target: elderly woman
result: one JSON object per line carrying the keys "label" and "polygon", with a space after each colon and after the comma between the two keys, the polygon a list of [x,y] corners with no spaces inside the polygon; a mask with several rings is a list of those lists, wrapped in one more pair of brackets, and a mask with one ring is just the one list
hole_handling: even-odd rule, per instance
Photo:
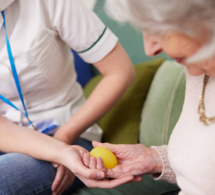
{"label": "elderly woman", "polygon": [[[214,100],[215,94],[215,32],[214,28],[215,14],[215,1],[211,0],[189,0],[185,1],[173,0],[108,0],[106,5],[112,9],[112,16],[121,21],[129,21],[141,30],[143,34],[145,51],[148,56],[155,56],[163,52],[179,63],[184,66],[186,77],[186,92],[183,110],[176,126],[170,138],[168,146],[155,146],[148,148],[141,144],[135,145],[117,145],[94,143],[94,146],[103,146],[108,148],[115,153],[119,161],[118,166],[111,170],[107,170],[107,176],[116,178],[128,174],[136,175],[140,180],[140,176],[146,174],[152,174],[157,179],[166,180],[170,182],[177,183],[181,190],[180,195],[207,195],[214,194],[215,178],[215,104]],[[102,168],[101,159],[96,160],[90,159],[95,163],[89,165],[89,158],[86,154],[84,163],[92,167]]]}

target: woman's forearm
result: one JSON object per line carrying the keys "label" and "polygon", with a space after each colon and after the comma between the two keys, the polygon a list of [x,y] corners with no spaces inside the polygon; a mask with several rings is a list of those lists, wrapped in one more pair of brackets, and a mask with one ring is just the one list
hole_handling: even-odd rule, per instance
{"label": "woman's forearm", "polygon": [[70,121],[57,131],[55,138],[62,140],[67,143],[71,143],[85,130],[91,125],[98,121],[102,116],[108,112],[111,108],[119,99],[123,94],[134,79],[135,73],[132,63],[124,50],[119,43],[117,44],[113,51],[107,56],[102,60],[94,64],[99,70],[104,77],[96,87],[90,96],[84,104],[80,109],[70,120]]}
{"label": "woman's forearm", "polygon": [[82,158],[83,154],[87,152],[85,149],[79,146],[74,146],[66,145],[65,143],[51,137],[47,135],[41,133],[34,130],[29,129],[25,127],[18,126],[9,121],[5,118],[0,115],[0,151],[8,153],[8,152],[12,152],[23,153],[37,159],[42,160],[48,161],[63,165],[72,171],[76,175],[80,177],[86,181],[93,179],[103,179],[105,175],[101,170],[91,170],[85,167],[82,162]]}
{"label": "woman's forearm", "polygon": [[55,162],[61,160],[58,155],[68,147],[67,145],[62,142],[44,134],[35,131],[25,127],[19,126],[11,122],[2,116],[0,114],[0,151],[5,152],[5,153],[12,152],[23,153],[38,159],[54,162],[59,163],[61,162]]}

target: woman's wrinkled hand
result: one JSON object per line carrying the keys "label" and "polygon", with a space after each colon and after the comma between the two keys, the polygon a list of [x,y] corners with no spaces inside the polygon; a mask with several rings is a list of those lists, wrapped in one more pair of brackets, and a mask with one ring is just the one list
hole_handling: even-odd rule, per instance
{"label": "woman's wrinkled hand", "polygon": [[118,162],[117,166],[112,169],[105,169],[101,158],[97,158],[97,161],[94,157],[90,157],[87,153],[85,154],[84,155],[84,164],[88,167],[92,169],[95,169],[102,170],[106,173],[106,177],[113,178],[120,178],[127,175],[132,175],[137,178],[135,179],[138,181],[140,180],[140,176],[147,174],[151,174],[160,173],[162,170],[162,163],[158,153],[157,153],[155,149],[146,147],[142,144],[117,144],[119,145],[105,143],[93,142],[93,146],[96,147],[98,146],[107,148],[108,149],[114,153],[117,158]]}

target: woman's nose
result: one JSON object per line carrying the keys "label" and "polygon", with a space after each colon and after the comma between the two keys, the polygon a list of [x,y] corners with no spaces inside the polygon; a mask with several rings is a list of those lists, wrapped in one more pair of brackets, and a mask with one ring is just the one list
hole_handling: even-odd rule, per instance
{"label": "woman's nose", "polygon": [[143,36],[144,45],[145,53],[146,55],[151,57],[155,56],[159,54],[163,51],[161,46],[160,43],[158,36],[153,35],[149,35],[144,33]]}

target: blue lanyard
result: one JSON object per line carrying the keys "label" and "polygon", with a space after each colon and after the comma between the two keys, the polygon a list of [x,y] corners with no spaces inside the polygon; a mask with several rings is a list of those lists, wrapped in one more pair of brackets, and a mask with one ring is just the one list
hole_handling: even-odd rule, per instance
{"label": "blue lanyard", "polygon": [[37,129],[41,132],[47,134],[52,131],[56,129],[59,126],[55,124],[50,124],[50,122],[49,121],[45,121],[38,124],[37,127],[37,128],[33,125],[32,121],[29,119],[27,110],[25,105],[19,80],[15,65],[11,49],[8,37],[6,32],[6,28],[5,17],[4,11],[1,11],[2,16],[4,20],[3,25],[5,32],[6,45],[7,47],[8,55],[12,71],[12,72],[17,89],[19,96],[23,106],[25,112],[22,111],[17,107],[9,100],[0,94],[0,100],[1,100],[12,107],[19,111],[24,115],[25,115],[28,120],[29,124],[33,127],[34,130],[38,130]]}
{"label": "blue lanyard", "polygon": [[29,119],[27,110],[25,105],[19,80],[15,65],[11,49],[8,37],[6,32],[6,28],[5,17],[4,11],[1,11],[2,16],[4,20],[3,25],[5,32],[6,45],[7,47],[8,55],[11,67],[13,76],[14,78],[18,93],[23,106],[25,112],[23,112],[17,107],[9,100],[0,94],[0,99],[4,102],[11,106],[25,115],[28,120],[29,124],[36,130],[36,129],[31,120]]}

